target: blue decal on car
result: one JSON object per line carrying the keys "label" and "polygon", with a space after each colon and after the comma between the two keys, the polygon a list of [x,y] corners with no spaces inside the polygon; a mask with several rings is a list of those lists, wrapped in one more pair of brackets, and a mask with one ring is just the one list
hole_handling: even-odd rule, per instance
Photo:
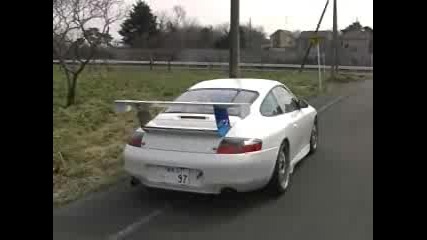
{"label": "blue decal on car", "polygon": [[229,114],[226,108],[222,108],[218,106],[215,105],[213,106],[214,110],[215,118],[219,136],[223,137],[226,135],[230,128]]}

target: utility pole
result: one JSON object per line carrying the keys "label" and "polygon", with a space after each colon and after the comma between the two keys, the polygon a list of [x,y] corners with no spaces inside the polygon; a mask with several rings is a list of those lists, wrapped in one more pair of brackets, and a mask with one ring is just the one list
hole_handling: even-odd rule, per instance
{"label": "utility pole", "polygon": [[230,26],[230,39],[229,37],[230,42],[229,47],[230,45],[229,54],[229,77],[232,78],[238,78],[240,74],[239,73],[239,59],[240,55],[239,36],[239,0],[230,0],[231,2]]}
{"label": "utility pole", "polygon": [[318,85],[319,89],[318,88],[320,94],[322,91],[322,86],[321,69],[321,62],[320,58],[321,60],[320,51],[320,41],[317,41],[317,53],[318,69],[318,73],[319,87]]}
{"label": "utility pole", "polygon": [[332,58],[331,73],[331,77],[332,79],[335,78],[335,74],[337,73],[338,69],[338,39],[337,20],[337,4],[336,0],[334,0],[333,5],[333,39],[332,54]]}
{"label": "utility pole", "polygon": [[252,49],[252,27],[251,18],[249,18],[249,29],[248,38],[248,42],[247,46],[251,51]]}
{"label": "utility pole", "polygon": [[[316,36],[320,27],[322,20],[326,10],[329,3],[329,0],[327,0],[325,6],[323,10],[320,18],[315,31],[314,34]],[[310,52],[310,50],[313,44],[310,42],[303,59],[301,67],[299,71],[300,72],[304,69],[305,63],[306,60]]]}

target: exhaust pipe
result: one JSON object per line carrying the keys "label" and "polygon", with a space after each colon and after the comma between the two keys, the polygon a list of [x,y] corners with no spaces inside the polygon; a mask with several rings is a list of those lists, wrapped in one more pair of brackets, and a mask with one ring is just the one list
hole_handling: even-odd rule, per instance
{"label": "exhaust pipe", "polygon": [[134,187],[140,185],[140,183],[141,183],[139,179],[134,177],[131,177],[130,184],[133,188]]}

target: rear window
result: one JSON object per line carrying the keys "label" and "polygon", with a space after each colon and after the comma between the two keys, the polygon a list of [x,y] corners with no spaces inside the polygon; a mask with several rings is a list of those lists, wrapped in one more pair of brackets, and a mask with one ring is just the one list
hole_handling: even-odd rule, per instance
{"label": "rear window", "polygon": [[[193,89],[195,90],[190,90],[184,93],[174,100],[180,102],[210,102],[233,103],[247,103],[252,104],[258,96],[257,92],[245,90],[237,89]],[[209,114],[213,114],[213,108],[210,106],[171,106],[164,112],[169,113],[190,113]],[[239,113],[238,109],[234,108],[229,108],[229,115],[238,115]]]}

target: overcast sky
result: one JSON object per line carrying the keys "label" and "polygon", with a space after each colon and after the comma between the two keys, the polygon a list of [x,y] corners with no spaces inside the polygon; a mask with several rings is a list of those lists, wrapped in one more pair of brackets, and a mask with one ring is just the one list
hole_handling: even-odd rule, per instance
{"label": "overcast sky", "polygon": [[[268,36],[278,29],[283,29],[292,31],[297,30],[314,30],[316,26],[326,1],[325,0],[240,0],[240,23],[247,23],[250,17],[253,26],[262,25]],[[204,25],[214,25],[229,22],[230,16],[230,0],[146,0],[145,2],[150,6],[154,13],[164,10],[169,11],[175,5],[179,5],[183,6],[187,13],[188,17],[196,18],[198,22]],[[341,29],[349,25],[357,19],[364,26],[369,26],[373,28],[373,0],[337,0],[338,22],[338,28]],[[333,0],[330,0],[330,2],[320,29],[323,30],[332,29]],[[134,4],[137,0],[125,0],[126,4],[130,5]],[[121,38],[116,32],[111,34],[116,38]],[[120,27],[116,25],[113,30],[117,31]]]}

